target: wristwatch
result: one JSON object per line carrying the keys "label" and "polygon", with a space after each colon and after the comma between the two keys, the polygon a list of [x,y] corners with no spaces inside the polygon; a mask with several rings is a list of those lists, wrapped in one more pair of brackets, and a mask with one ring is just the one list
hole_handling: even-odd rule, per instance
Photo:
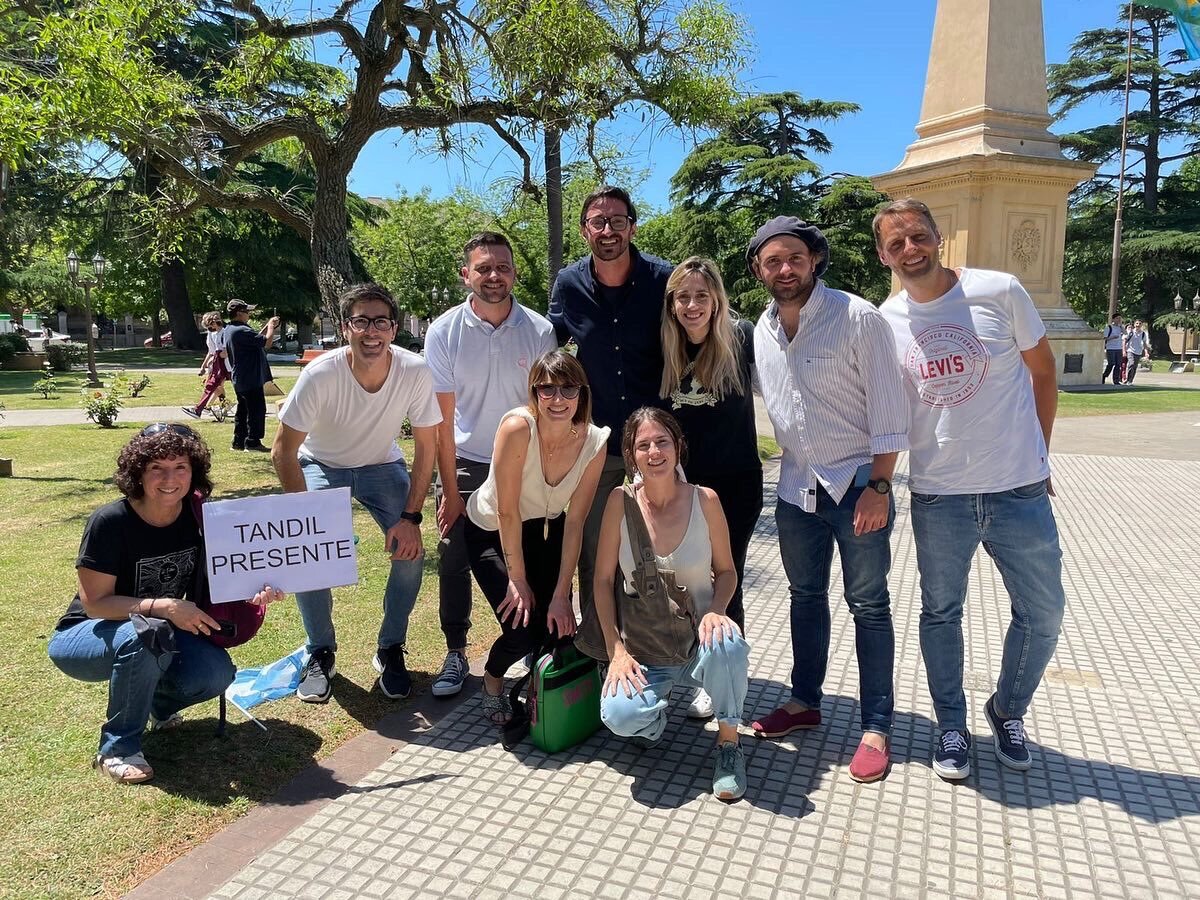
{"label": "wristwatch", "polygon": [[892,487],[891,482],[887,479],[869,479],[867,482],[867,487],[879,494],[884,495],[891,493]]}
{"label": "wristwatch", "polygon": [[416,525],[421,525],[423,520],[423,513],[419,511],[415,512],[408,512],[406,511],[401,513],[400,519],[411,522]]}

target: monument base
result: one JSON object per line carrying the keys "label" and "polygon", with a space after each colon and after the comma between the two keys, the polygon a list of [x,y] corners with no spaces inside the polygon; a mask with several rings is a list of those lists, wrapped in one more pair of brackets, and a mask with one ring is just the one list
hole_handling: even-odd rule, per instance
{"label": "monument base", "polygon": [[1037,309],[1046,328],[1046,336],[1054,353],[1057,369],[1057,382],[1060,387],[1098,383],[1106,362],[1103,337],[1084,322],[1071,308],[1055,307]]}

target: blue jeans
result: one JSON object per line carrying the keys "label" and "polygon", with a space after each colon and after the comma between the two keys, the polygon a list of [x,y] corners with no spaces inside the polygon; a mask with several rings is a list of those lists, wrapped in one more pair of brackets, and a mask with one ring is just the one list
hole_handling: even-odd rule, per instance
{"label": "blue jeans", "polygon": [[1011,621],[1005,637],[995,704],[1002,717],[1023,717],[1055,649],[1066,603],[1061,578],[1061,553],[1055,520],[1044,482],[1037,483],[998,493],[947,495],[911,494],[911,510],[921,589],[920,641],[930,690],[940,730],[966,729],[966,702],[963,686],[964,649],[961,622],[971,563],[981,542],[1001,574],[1011,602]]}
{"label": "blue jeans", "polygon": [[48,646],[49,659],[65,674],[81,681],[110,683],[107,718],[102,728],[99,751],[102,755],[124,757],[140,752],[142,735],[151,714],[162,720],[183,709],[220,695],[233,680],[235,669],[227,652],[203,638],[181,630],[175,630],[177,652],[172,656],[157,657],[145,648],[130,620],[90,619],[53,634]]}
{"label": "blue jeans", "polygon": [[606,727],[615,734],[627,737],[642,737],[654,742],[663,734],[668,718],[667,708],[672,687],[676,684],[703,688],[712,699],[715,718],[721,723],[735,726],[740,724],[748,685],[748,660],[749,646],[741,636],[725,638],[709,650],[698,646],[689,662],[679,666],[641,666],[648,683],[641,695],[625,696],[624,688],[618,688],[616,696],[601,696],[601,718]]}
{"label": "blue jeans", "polygon": [[[353,497],[366,508],[384,533],[398,522],[407,503],[410,482],[405,463],[401,461],[351,468],[334,468],[307,457],[300,460],[308,490],[349,487]],[[383,600],[383,618],[378,637],[378,646],[382,648],[405,643],[409,619],[420,589],[424,560],[420,557],[414,560],[392,560]],[[329,589],[297,593],[297,602],[307,637],[307,647],[310,652],[320,649],[336,650],[336,639],[332,616],[333,595]]]}
{"label": "blue jeans", "polygon": [[806,708],[819,709],[823,697],[822,686],[826,675],[831,626],[829,591],[834,544],[838,547],[843,575],[843,594],[854,620],[859,678],[860,719],[863,730],[890,735],[894,712],[894,637],[887,580],[891,559],[889,540],[895,517],[894,501],[889,498],[889,519],[884,528],[858,536],[854,535],[854,508],[864,488],[851,486],[838,504],[819,486],[814,514],[783,500],[777,501],[776,518],[781,557],[789,583],[791,603],[790,623],[793,658],[791,697]]}

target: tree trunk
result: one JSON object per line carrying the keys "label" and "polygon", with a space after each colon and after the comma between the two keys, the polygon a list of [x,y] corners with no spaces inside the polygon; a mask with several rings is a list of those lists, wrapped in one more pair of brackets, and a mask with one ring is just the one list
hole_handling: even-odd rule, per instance
{"label": "tree trunk", "polygon": [[348,168],[329,164],[317,167],[317,180],[312,217],[312,235],[311,244],[313,268],[324,312],[335,322],[340,322],[337,297],[354,280],[354,268],[350,248],[346,198],[348,187]]}
{"label": "tree trunk", "polygon": [[547,216],[548,230],[548,264],[547,283],[548,289],[552,289],[558,274],[563,265],[563,212],[562,205],[561,132],[557,127],[547,125],[545,129],[545,155]]}
{"label": "tree trunk", "polygon": [[162,305],[166,312],[172,335],[173,346],[178,349],[187,350],[204,350],[206,345],[197,328],[186,283],[186,273],[182,261],[178,259],[169,259],[160,264],[160,274],[162,294]]}

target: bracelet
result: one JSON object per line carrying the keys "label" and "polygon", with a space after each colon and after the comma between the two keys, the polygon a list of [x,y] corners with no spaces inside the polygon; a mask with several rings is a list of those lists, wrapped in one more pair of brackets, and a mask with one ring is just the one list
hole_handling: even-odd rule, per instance
{"label": "bracelet", "polygon": [[149,617],[153,617],[155,598],[151,598],[149,610]]}

